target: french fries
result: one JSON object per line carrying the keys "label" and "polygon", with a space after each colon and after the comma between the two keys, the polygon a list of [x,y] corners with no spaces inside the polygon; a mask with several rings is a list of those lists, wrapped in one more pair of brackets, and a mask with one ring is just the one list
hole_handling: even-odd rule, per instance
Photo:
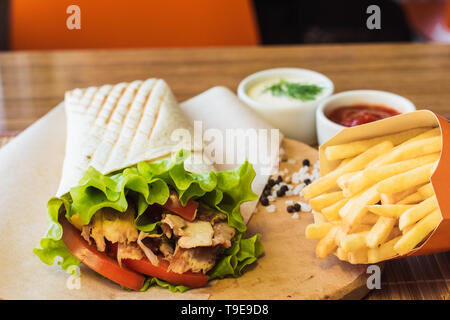
{"label": "french fries", "polygon": [[435,209],[432,213],[430,213],[425,217],[421,220],[404,235],[400,238],[398,242],[395,244],[394,249],[399,255],[404,255],[413,249],[418,244],[425,239],[426,236],[431,232],[432,232],[442,219],[439,209]]}
{"label": "french fries", "polygon": [[396,218],[380,217],[368,234],[366,238],[366,243],[367,247],[371,248],[375,248],[381,244],[384,243],[387,238],[391,232],[396,222]]}
{"label": "french fries", "polygon": [[340,213],[340,209],[347,203],[348,199],[342,199],[330,206],[323,209],[322,212],[322,213],[329,221],[338,220],[341,218]]}
{"label": "french fries", "polygon": [[306,238],[319,240],[326,236],[331,229],[333,228],[333,224],[325,222],[326,223],[316,223],[308,225],[305,231],[305,234]]}
{"label": "french fries", "polygon": [[344,194],[351,196],[376,183],[398,174],[403,173],[429,163],[436,162],[439,158],[439,153],[432,154],[417,158],[403,161],[387,165],[373,167],[369,167],[355,174],[341,185],[337,184],[343,189]]}
{"label": "french fries", "polygon": [[424,217],[428,213],[437,208],[438,206],[437,200],[435,194],[433,196],[427,199],[415,206],[407,210],[400,216],[399,223],[399,230],[403,230],[407,227],[415,223]]}
{"label": "french fries", "polygon": [[328,147],[325,152],[327,159],[331,161],[334,160],[344,159],[358,155],[367,150],[367,149],[384,141],[390,141],[392,144],[397,145],[421,133],[427,131],[427,128],[418,128],[383,137],[379,137],[365,140],[358,141],[340,145]]}
{"label": "french fries", "polygon": [[431,175],[434,170],[436,163],[430,163],[415,169],[396,175],[395,175],[380,182],[377,189],[381,193],[393,193],[403,191],[421,184],[425,183],[430,180]]}
{"label": "french fries", "polygon": [[372,205],[367,207],[369,211],[381,216],[385,217],[394,218],[400,218],[400,216],[407,210],[414,206],[412,205],[393,204],[389,204],[387,205]]}
{"label": "french fries", "polygon": [[401,239],[401,235],[381,245],[377,248],[369,249],[368,252],[368,263],[375,263],[388,259],[395,257],[397,253],[394,249],[395,244]]}
{"label": "french fries", "polygon": [[355,251],[352,251],[348,253],[348,262],[352,263],[353,264],[367,264],[368,262],[368,249],[366,248],[362,248]]}
{"label": "french fries", "polygon": [[343,261],[348,261],[348,252],[344,251],[341,247],[338,247],[335,254],[338,258],[339,259]]}
{"label": "french fries", "polygon": [[337,185],[336,182],[338,178],[342,175],[346,173],[357,171],[363,169],[366,163],[370,161],[376,157],[393,149],[393,144],[389,141],[385,141],[370,148],[354,158],[350,161],[341,167],[322,177],[316,180],[314,183],[307,186],[302,191],[305,199],[308,200],[325,192]]}
{"label": "french fries", "polygon": [[365,232],[361,232],[347,235],[340,241],[340,246],[343,250],[347,252],[351,251],[355,251],[366,247],[366,238],[369,232],[370,231],[363,231]]}
{"label": "french fries", "polygon": [[322,259],[333,253],[341,260],[355,264],[374,263],[408,253],[424,241],[427,237],[438,225],[442,218],[430,179],[439,159],[441,150],[441,135],[440,128],[417,128],[394,134],[327,147],[324,152],[328,160],[336,162],[335,169],[303,189],[303,195],[310,203],[315,215],[320,215],[320,220],[315,218],[315,222],[307,227],[305,232],[307,238],[319,240],[316,249],[316,256]]}
{"label": "french fries", "polygon": [[310,200],[309,204],[313,210],[318,211],[322,210],[322,209],[331,205],[342,199],[343,199],[343,195],[342,191],[338,191],[336,192],[332,192],[324,194],[321,195]]}
{"label": "french fries", "polygon": [[417,187],[414,187],[398,192],[391,194],[381,193],[380,196],[381,202],[383,205],[390,204],[395,204],[405,199],[410,195],[415,193],[416,192],[418,188]]}
{"label": "french fries", "polygon": [[397,204],[414,204],[418,203],[423,200],[424,200],[424,197],[418,192],[416,192],[408,196],[397,202]]}
{"label": "french fries", "polygon": [[335,237],[338,230],[338,226],[334,226],[319,242],[316,247],[316,256],[320,258],[326,258],[329,254],[333,252],[336,247]]}
{"label": "french fries", "polygon": [[388,164],[400,161],[405,160],[416,158],[425,155],[442,151],[441,150],[441,136],[435,136],[437,137],[428,138],[414,141],[406,143],[401,145],[386,156],[379,162],[375,165],[381,166],[380,165]]}
{"label": "french fries", "polygon": [[434,191],[432,186],[431,183],[429,183],[421,187],[416,191],[421,194],[425,199],[430,197],[434,195]]}

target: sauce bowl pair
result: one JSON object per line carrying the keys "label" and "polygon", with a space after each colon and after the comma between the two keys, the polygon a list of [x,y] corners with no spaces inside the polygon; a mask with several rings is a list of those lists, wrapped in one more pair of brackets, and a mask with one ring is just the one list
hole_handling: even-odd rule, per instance
{"label": "sauce bowl pair", "polygon": [[[311,145],[322,144],[346,127],[329,119],[327,115],[335,109],[340,107],[358,105],[381,106],[392,109],[401,114],[416,111],[415,105],[409,100],[396,94],[375,90],[355,90],[338,93],[333,95],[334,87],[333,82],[325,75],[309,70],[297,68],[278,68],[261,71],[253,74],[242,80],[238,87],[237,93],[240,100],[257,112],[260,116],[280,130],[286,136]],[[255,87],[267,82],[273,79],[295,79],[299,82],[315,83],[324,89],[316,99],[309,101],[302,101],[286,103],[281,98],[279,103],[274,99],[262,101],[251,96],[252,91]]]}

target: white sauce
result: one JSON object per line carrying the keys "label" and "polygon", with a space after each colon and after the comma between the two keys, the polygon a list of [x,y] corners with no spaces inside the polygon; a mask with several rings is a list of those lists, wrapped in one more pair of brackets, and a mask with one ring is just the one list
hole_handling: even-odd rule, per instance
{"label": "white sauce", "polygon": [[[253,99],[265,105],[272,106],[297,106],[302,104],[311,102],[317,100],[321,98],[329,93],[329,89],[325,82],[321,81],[315,77],[309,76],[298,77],[292,76],[285,76],[283,77],[275,77],[258,82],[247,90],[247,95]],[[284,95],[280,96],[274,96],[269,90],[264,90],[271,86],[280,82],[280,80],[284,80],[288,82],[294,83],[298,83],[304,85],[309,85],[314,84],[322,88],[322,91],[316,95],[314,100],[303,101],[299,99],[292,98]]]}

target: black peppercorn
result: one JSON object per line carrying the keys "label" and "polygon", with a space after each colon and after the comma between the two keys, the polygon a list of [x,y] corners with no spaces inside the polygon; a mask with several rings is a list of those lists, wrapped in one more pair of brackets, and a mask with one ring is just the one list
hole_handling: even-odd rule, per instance
{"label": "black peppercorn", "polygon": [[297,204],[293,204],[295,205],[293,206],[295,211],[298,212],[301,210],[301,205],[299,203],[295,203]]}
{"label": "black peppercorn", "polygon": [[280,189],[281,190],[284,192],[288,191],[289,189],[287,185],[282,185]]}
{"label": "black peppercorn", "polygon": [[279,197],[283,197],[285,195],[285,191],[284,191],[281,189],[280,188],[277,192],[277,196]]}
{"label": "black peppercorn", "polygon": [[287,212],[289,213],[293,213],[295,211],[294,206],[291,205],[287,207]]}
{"label": "black peppercorn", "polygon": [[283,180],[282,176],[279,175],[276,182],[279,183],[281,183]]}
{"label": "black peppercorn", "polygon": [[311,184],[311,180],[309,179],[305,179],[304,181],[305,185],[307,185]]}
{"label": "black peppercorn", "polygon": [[263,191],[263,195],[266,196],[272,195],[271,194],[271,193],[270,189],[266,189]]}
{"label": "black peppercorn", "polygon": [[274,179],[269,179],[268,184],[271,188],[272,187],[276,184]]}
{"label": "black peppercorn", "polygon": [[260,203],[264,206],[268,206],[269,204],[269,199],[268,201],[267,197],[261,197],[260,199]]}
{"label": "black peppercorn", "polygon": [[310,162],[309,159],[304,159],[302,163],[304,167],[305,166],[310,166]]}

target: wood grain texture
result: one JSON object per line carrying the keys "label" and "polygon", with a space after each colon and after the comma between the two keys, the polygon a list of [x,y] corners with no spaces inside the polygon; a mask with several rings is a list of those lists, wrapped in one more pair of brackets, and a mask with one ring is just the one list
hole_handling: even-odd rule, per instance
{"label": "wood grain texture", "polygon": [[298,67],[316,70],[329,76],[334,83],[336,92],[355,89],[375,89],[391,91],[410,98],[419,108],[428,108],[439,113],[450,113],[450,45],[428,44],[373,44],[367,45],[276,46],[270,47],[239,47],[192,49],[117,50],[89,51],[13,52],[0,53],[0,77],[1,82],[0,103],[0,131],[9,130],[22,130],[44,114],[63,99],[64,92],[69,89],[153,77],[162,77],[167,81],[180,102],[216,85],[224,85],[235,91],[240,80],[249,74],[264,69],[276,67]]}

